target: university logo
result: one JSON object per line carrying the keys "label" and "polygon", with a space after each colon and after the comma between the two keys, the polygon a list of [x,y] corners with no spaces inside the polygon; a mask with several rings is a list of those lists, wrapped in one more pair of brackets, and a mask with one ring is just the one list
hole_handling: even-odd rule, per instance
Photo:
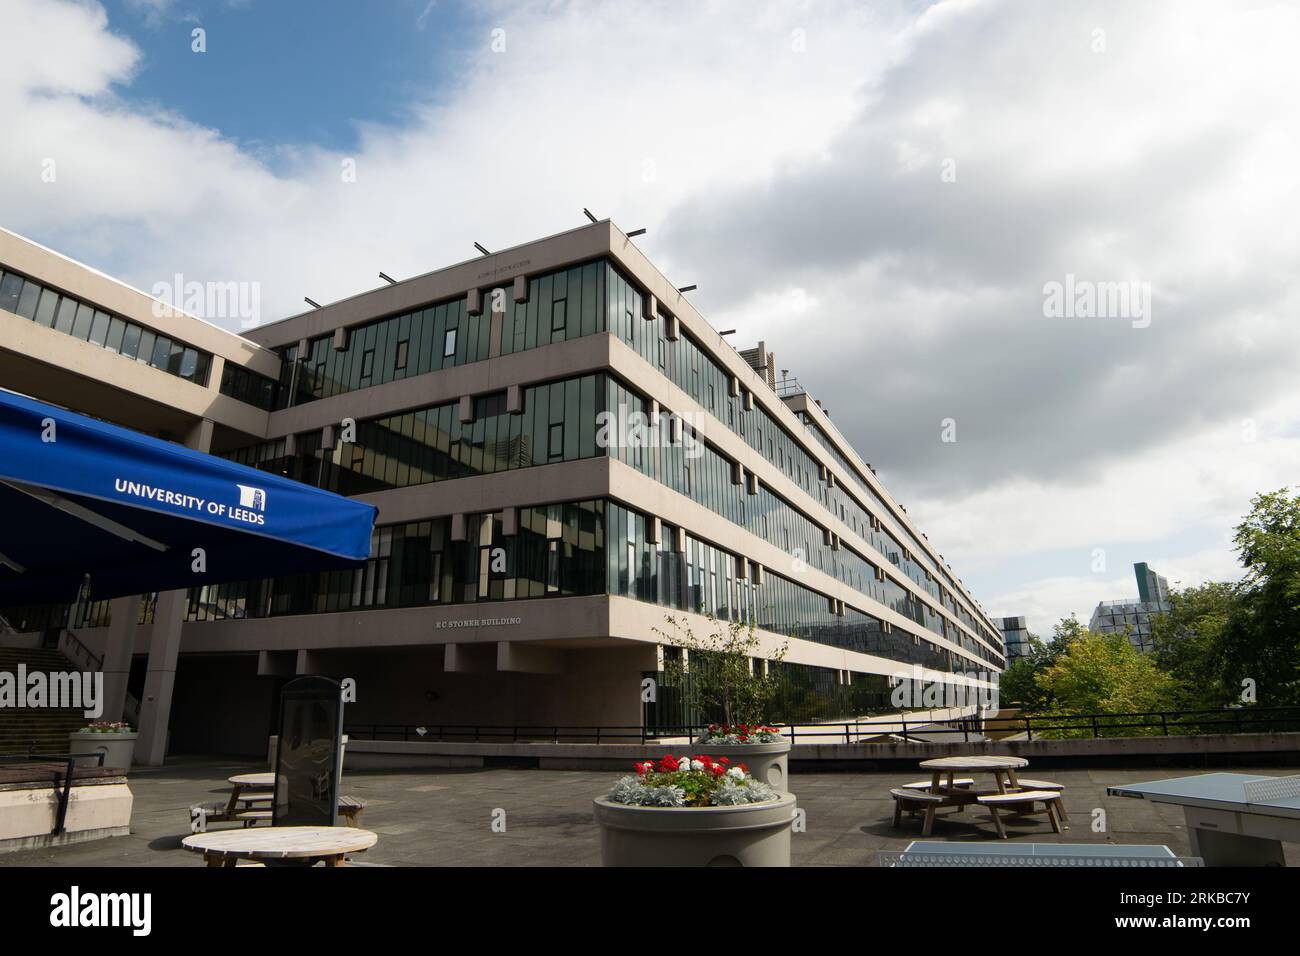
{"label": "university logo", "polygon": [[240,506],[265,512],[266,496],[264,489],[240,484],[237,485],[240,495]]}

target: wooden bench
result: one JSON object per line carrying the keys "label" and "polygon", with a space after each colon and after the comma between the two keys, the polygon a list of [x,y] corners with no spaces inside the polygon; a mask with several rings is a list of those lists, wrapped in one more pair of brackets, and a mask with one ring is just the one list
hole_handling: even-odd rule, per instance
{"label": "wooden bench", "polygon": [[1054,792],[1060,793],[1062,798],[1056,805],[1062,821],[1068,828],[1069,818],[1064,803],[1063,797],[1064,785],[1055,782],[1033,779],[1027,779],[1022,777],[1017,780],[1024,789]]}
{"label": "wooden bench", "polygon": [[[965,777],[953,779],[950,784],[946,782],[941,781],[941,786],[947,787],[966,788],[972,787],[975,782],[973,778]],[[932,785],[932,781],[928,779],[911,782],[903,785],[901,789],[918,790],[923,790],[928,791]]]}
{"label": "wooden bench", "polygon": [[915,813],[920,809],[924,809],[925,815],[923,824],[922,835],[928,837],[931,833],[936,811],[940,806],[953,805],[945,795],[930,793],[922,790],[899,788],[889,790],[895,802],[893,825],[896,829],[901,826],[901,817],[903,812]]}
{"label": "wooden bench", "polygon": [[[366,801],[357,797],[343,796],[339,798],[338,815],[345,822],[341,825],[352,827],[357,827],[360,822],[361,816],[366,806]],[[261,822],[270,822],[273,814],[271,809],[259,809],[244,811],[236,814],[236,818],[243,822],[245,828],[254,826]]]}
{"label": "wooden bench", "polygon": [[1062,833],[1062,825],[1060,815],[1061,793],[1043,790],[1022,790],[1016,792],[1001,794],[994,794],[978,797],[978,804],[988,807],[1000,839],[1007,839],[1007,834],[998,812],[999,808],[1013,809],[1028,804],[1031,809],[1034,802],[1042,802],[1045,806],[1054,832]]}

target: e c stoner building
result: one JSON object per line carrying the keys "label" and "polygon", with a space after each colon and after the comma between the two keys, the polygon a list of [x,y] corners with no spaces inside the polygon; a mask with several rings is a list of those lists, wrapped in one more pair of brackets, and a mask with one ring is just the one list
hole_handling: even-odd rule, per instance
{"label": "e c stoner building", "polygon": [[[209,407],[241,411],[238,424],[202,413],[188,426],[209,435],[211,452],[372,503],[380,509],[370,559],[362,569],[198,587],[174,600],[178,637],[172,749],[261,750],[278,681],[308,671],[357,679],[358,696],[348,720],[357,724],[660,725],[680,718],[662,703],[642,702],[642,680],[663,670],[665,615],[671,613],[702,634],[711,628],[701,614],[755,623],[768,653],[787,642],[776,720],[814,720],[888,711],[890,676],[921,666],[958,685],[1005,666],[999,630],[813,400],[799,389],[778,389],[774,361],[765,347],[735,352],[612,222],[603,221],[367,292],[234,337],[208,371]],[[30,315],[0,315],[0,369],[12,351],[7,328]],[[109,631],[126,632],[115,607],[113,627],[79,630],[102,647]],[[66,404],[91,386],[71,381],[64,395],[36,394]],[[117,408],[106,402],[90,413],[111,417]]]}

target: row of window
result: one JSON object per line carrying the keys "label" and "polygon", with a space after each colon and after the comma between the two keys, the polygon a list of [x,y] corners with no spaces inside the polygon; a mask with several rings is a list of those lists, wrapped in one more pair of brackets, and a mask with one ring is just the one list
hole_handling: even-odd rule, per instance
{"label": "row of window", "polygon": [[[597,307],[604,297],[604,271],[601,263],[594,262],[531,278],[527,302],[515,303],[509,289],[495,289],[484,299],[480,315],[469,315],[465,296],[348,329],[346,348],[336,349],[332,333],[309,340],[307,353],[299,357],[297,344],[279,350],[284,363],[277,406],[298,405],[326,397],[591,334],[604,329]],[[493,310],[504,313],[500,330],[493,331]]]}
{"label": "row of window", "polygon": [[260,374],[237,364],[228,361],[224,363],[220,385],[220,393],[266,411],[274,410],[278,391],[278,384],[276,380]]}
{"label": "row of window", "polygon": [[685,553],[671,551],[674,528],[665,526],[658,544],[647,541],[648,520],[645,515],[604,499],[519,508],[515,534],[506,534],[503,512],[467,516],[464,541],[452,541],[450,517],[376,528],[371,557],[363,568],[208,586],[190,590],[186,620],[197,621],[330,612],[367,608],[451,604],[612,593],[683,610],[706,611],[722,619],[752,622],[764,630],[946,671],[963,666],[953,655],[919,636],[887,629],[879,619],[847,607],[843,616],[832,612],[828,597],[771,572],[760,586],[740,576],[737,556],[687,535]]}
{"label": "row of window", "polygon": [[101,310],[86,302],[53,289],[12,271],[0,270],[0,308],[42,325],[201,386],[207,386],[212,359],[210,354],[155,332],[136,323]]}
{"label": "row of window", "polygon": [[890,578],[878,579],[876,566],[846,546],[835,551],[825,540],[823,529],[761,483],[738,482],[735,466],[710,446],[700,441],[666,411],[655,426],[649,422],[649,404],[612,377],[602,373],[525,388],[521,412],[506,411],[506,392],[476,398],[473,423],[460,423],[458,402],[356,423],[355,441],[342,441],[322,459],[318,434],[300,436],[297,457],[288,459],[281,439],[227,454],[235,460],[350,495],[605,454],[614,456],[786,551],[791,566],[774,570],[796,574],[804,565],[822,570],[980,658],[1000,665],[1001,659],[945,619],[928,604]]}

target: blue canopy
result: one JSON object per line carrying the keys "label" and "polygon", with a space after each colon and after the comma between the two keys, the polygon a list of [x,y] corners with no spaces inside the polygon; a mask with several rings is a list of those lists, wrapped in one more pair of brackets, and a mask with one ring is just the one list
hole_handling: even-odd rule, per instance
{"label": "blue canopy", "polygon": [[74,600],[87,573],[94,599],[299,572],[356,567],[368,557],[376,510],[373,506],[122,428],[0,389],[0,605]]}

